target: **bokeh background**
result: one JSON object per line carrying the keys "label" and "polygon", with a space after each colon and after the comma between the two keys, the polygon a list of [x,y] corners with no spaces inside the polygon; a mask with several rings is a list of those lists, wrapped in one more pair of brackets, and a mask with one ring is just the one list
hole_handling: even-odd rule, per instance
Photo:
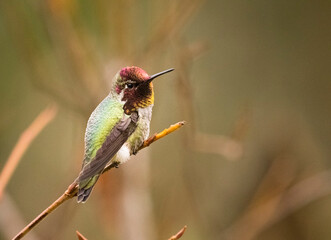
{"label": "bokeh background", "polygon": [[57,108],[56,116],[34,140],[22,158],[0,201],[0,239],[9,239],[59,196],[79,173],[84,149],[83,141],[86,122],[91,112],[108,93],[112,77],[123,66],[138,65],[151,74],[174,66],[176,70],[155,82],[155,104],[151,128],[153,133],[181,120],[186,120],[187,124],[181,129],[141,151],[134,159],[102,176],[87,204],[79,204],[73,199],[64,204],[35,228],[25,239],[76,239],[75,231],[79,230],[88,240],[105,239],[123,239],[130,240],[167,239],[185,225],[189,227],[182,239],[331,239],[331,161],[331,1],[239,1],[198,0],[168,1],[127,0],[119,1],[14,0],[0,2],[0,169],[2,169],[21,134],[48,105]]}

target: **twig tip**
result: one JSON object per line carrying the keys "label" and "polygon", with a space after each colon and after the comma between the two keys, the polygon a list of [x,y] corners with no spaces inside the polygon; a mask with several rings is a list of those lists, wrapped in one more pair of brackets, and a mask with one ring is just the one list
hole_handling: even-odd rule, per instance
{"label": "twig tip", "polygon": [[185,225],[176,235],[172,236],[169,240],[177,240],[182,237],[185,232],[187,228],[187,225]]}
{"label": "twig tip", "polygon": [[76,231],[76,235],[77,233],[78,240],[87,240],[87,238],[85,238],[77,229]]}
{"label": "twig tip", "polygon": [[180,121],[179,124],[180,125],[182,126],[186,124],[188,122],[184,121]]}

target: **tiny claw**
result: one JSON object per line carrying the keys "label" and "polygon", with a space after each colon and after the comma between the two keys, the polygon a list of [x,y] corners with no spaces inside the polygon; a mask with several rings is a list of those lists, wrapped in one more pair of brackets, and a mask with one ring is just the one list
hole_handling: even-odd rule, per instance
{"label": "tiny claw", "polygon": [[111,165],[113,166],[111,167],[118,168],[119,168],[120,162],[114,161],[112,163],[105,167],[106,168]]}

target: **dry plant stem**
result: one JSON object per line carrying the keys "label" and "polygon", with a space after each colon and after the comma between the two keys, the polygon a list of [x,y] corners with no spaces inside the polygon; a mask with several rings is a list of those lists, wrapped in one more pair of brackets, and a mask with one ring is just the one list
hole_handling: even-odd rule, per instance
{"label": "dry plant stem", "polygon": [[184,226],[177,234],[169,238],[168,240],[176,240],[182,237],[182,236],[186,230],[187,228],[187,226]]}
{"label": "dry plant stem", "polygon": [[18,141],[12,151],[0,175],[0,200],[1,200],[4,190],[16,168],[18,164],[25,152],[27,150],[31,143],[36,137],[50,122],[55,116],[58,108],[54,105],[51,106],[49,106],[39,114],[36,118],[30,125],[21,135]]}
{"label": "dry plant stem", "polygon": [[[26,225],[26,221],[23,216],[19,208],[16,203],[9,194],[5,191],[3,194],[2,199],[0,203],[0,226],[1,236],[4,237],[0,239],[11,239],[17,232],[19,230],[25,226]],[[26,240],[42,240],[35,233],[31,232],[32,233],[27,236],[26,235]]]}
{"label": "dry plant stem", "polygon": [[147,139],[139,149],[140,150],[144,148],[149,146],[152,143],[160,139],[161,138],[165,137],[167,135],[183,126],[185,123],[185,121],[180,121],[182,122],[179,122],[170,126],[169,128],[165,129],[161,132]]}
{"label": "dry plant stem", "polygon": [[[76,196],[78,190],[78,186],[76,182],[74,181],[62,195],[54,202],[39,215],[23,229],[12,239],[15,240],[20,239],[24,236],[40,222],[64,202],[69,199],[74,198],[72,197]],[[156,134],[145,141],[138,151],[148,146],[154,142],[177,130],[186,123],[182,121],[172,125],[168,128],[157,134]],[[105,168],[103,172],[104,173],[112,168],[117,167],[119,163],[112,163]]]}
{"label": "dry plant stem", "polygon": [[87,238],[86,238],[77,230],[76,232],[78,239],[79,240],[87,240]]}
{"label": "dry plant stem", "polygon": [[54,202],[39,215],[30,223],[18,234],[12,239],[20,239],[24,236],[34,227],[47,216],[65,201],[73,197],[73,195],[66,194],[68,190],[63,194]]}

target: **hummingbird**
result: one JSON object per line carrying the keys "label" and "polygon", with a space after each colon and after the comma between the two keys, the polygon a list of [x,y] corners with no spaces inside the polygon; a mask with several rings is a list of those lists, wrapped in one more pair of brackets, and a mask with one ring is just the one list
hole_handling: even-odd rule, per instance
{"label": "hummingbird", "polygon": [[100,103],[92,113],[87,123],[85,134],[85,152],[81,171],[77,179],[75,180],[78,185],[78,197],[77,201],[84,203],[88,198],[99,177],[107,166],[112,163],[121,164],[127,161],[132,154],[136,154],[138,150],[149,135],[154,99],[153,80],[158,77],[174,70],[173,68],[158,73],[150,76],[142,69],[135,66],[123,68],[114,76],[110,92]]}

